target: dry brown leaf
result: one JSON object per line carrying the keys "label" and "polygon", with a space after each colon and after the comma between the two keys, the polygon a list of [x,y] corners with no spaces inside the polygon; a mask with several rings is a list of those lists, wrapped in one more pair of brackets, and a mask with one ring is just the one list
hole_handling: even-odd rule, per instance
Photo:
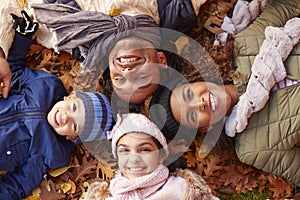
{"label": "dry brown leaf", "polygon": [[210,157],[204,160],[207,162],[205,162],[207,166],[208,167],[204,168],[204,172],[206,176],[216,176],[216,171],[218,171],[223,168],[221,166],[222,161],[220,157],[216,156],[208,156]]}
{"label": "dry brown leaf", "polygon": [[97,165],[97,160],[95,159],[91,159],[88,161],[85,155],[84,157],[83,155],[82,162],[80,165],[76,157],[75,158],[74,160],[77,165],[78,165],[75,169],[76,172],[75,181],[80,180],[84,181],[85,179],[85,177],[83,176],[88,175],[94,173],[95,169],[97,168],[96,163]]}
{"label": "dry brown leaf", "polygon": [[186,163],[187,167],[192,168],[194,168],[196,165],[198,161],[197,160],[195,157],[194,153],[190,151],[189,151],[185,154],[184,155],[185,159],[186,157]]}
{"label": "dry brown leaf", "polygon": [[[231,185],[236,186],[239,182],[243,180],[244,176],[239,173],[233,165],[228,165],[230,166],[223,166],[225,173],[223,173],[220,177],[220,181],[222,181],[225,187],[226,186]],[[237,192],[239,192],[238,190]]]}
{"label": "dry brown leaf", "polygon": [[55,183],[52,183],[51,181],[50,186],[50,190],[46,189],[48,188],[44,186],[41,186],[41,191],[40,198],[43,200],[58,200],[65,199],[66,195],[57,191]]}
{"label": "dry brown leaf", "polygon": [[280,177],[278,178],[274,176],[268,176],[270,182],[270,186],[268,188],[269,191],[273,192],[273,198],[276,199],[282,199],[282,198],[291,196],[292,192],[292,189],[291,184],[285,181],[281,178]]}
{"label": "dry brown leaf", "polygon": [[28,53],[27,56],[34,56],[36,54],[40,54],[45,48],[45,47],[39,44],[36,44],[34,43],[30,45],[30,48]]}
{"label": "dry brown leaf", "polygon": [[254,172],[257,170],[253,167],[242,163],[236,166],[238,171],[242,174],[245,174],[243,175],[248,174],[252,172]]}
{"label": "dry brown leaf", "polygon": [[58,63],[62,64],[69,63],[71,60],[71,55],[68,53],[64,51],[62,51],[56,56]]}

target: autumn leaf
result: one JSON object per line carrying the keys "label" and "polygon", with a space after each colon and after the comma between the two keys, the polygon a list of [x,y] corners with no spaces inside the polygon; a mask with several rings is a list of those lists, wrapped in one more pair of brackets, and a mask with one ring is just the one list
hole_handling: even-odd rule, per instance
{"label": "autumn leaf", "polygon": [[43,200],[56,200],[65,199],[66,195],[62,193],[57,191],[55,183],[51,182],[49,183],[50,189],[49,189],[45,186],[41,186],[41,191],[40,198]]}
{"label": "autumn leaf", "polygon": [[110,164],[104,160],[100,161],[99,159],[97,167],[97,171],[101,170],[101,179],[106,180],[107,180],[113,177],[114,173],[114,169],[111,167],[114,166]]}
{"label": "autumn leaf", "polygon": [[186,160],[187,167],[192,168],[194,168],[196,165],[198,161],[196,159],[193,152],[189,151],[185,154],[184,153],[184,157],[185,157],[187,161]]}
{"label": "autumn leaf", "polygon": [[220,157],[216,156],[210,156],[209,158],[205,160],[206,162],[205,161],[206,165],[206,168],[204,168],[204,172],[206,175],[207,176],[216,176],[215,173],[215,172],[220,170],[222,167],[221,168],[222,159],[221,161]]}
{"label": "autumn leaf", "polygon": [[242,181],[244,177],[243,175],[239,173],[233,165],[228,165],[230,166],[224,166],[223,168],[225,172],[225,173],[220,176],[220,182],[221,180],[224,184],[224,186],[233,185],[235,186],[236,185]]}
{"label": "autumn leaf", "polygon": [[28,52],[27,56],[34,56],[36,54],[41,54],[44,49],[46,49],[45,47],[39,44],[34,43],[33,42],[30,46],[29,52]]}
{"label": "autumn leaf", "polygon": [[28,8],[28,4],[27,4],[26,0],[19,0],[20,3],[23,9],[24,9]]}
{"label": "autumn leaf", "polygon": [[[242,163],[238,160],[234,148],[234,140],[227,137],[220,137],[218,143],[206,157],[200,157],[201,137],[194,139],[194,142],[196,147],[189,149],[182,142],[180,147],[178,141],[170,145],[170,152],[186,152],[183,156],[186,161],[186,167],[191,169],[203,177],[216,196],[220,193],[233,194],[249,191],[256,189],[261,195],[267,189],[271,199],[282,199],[286,198],[295,199],[299,199],[300,195],[296,187],[284,179],[276,177],[269,173],[264,172],[255,168]],[[109,147],[105,146],[107,152],[103,153],[103,147],[96,149],[93,153],[90,148],[85,148],[84,145],[77,145],[69,165],[56,170],[49,170],[49,175],[38,188],[36,188],[28,198],[33,199],[39,198],[52,200],[67,199],[82,199],[85,195],[88,185],[95,180],[111,178],[116,167],[116,160],[111,159],[111,153]],[[213,74],[218,71],[222,76],[223,80],[231,81],[231,71],[234,45],[234,41],[230,40],[225,46],[214,47],[213,42],[216,34],[224,31],[219,27],[225,16],[231,16],[233,7],[238,0],[207,0],[205,4],[200,9],[196,24],[189,30],[187,31],[187,35],[194,39],[203,46],[217,66]],[[79,61],[70,59],[72,57],[67,52],[55,53],[53,49],[48,49],[40,45],[35,40],[30,47],[26,62],[31,69],[39,69],[47,71],[59,77],[63,83],[68,92],[75,90],[80,91],[102,91],[99,87],[99,76],[103,71],[95,69],[89,73],[82,71]],[[190,54],[186,45],[188,41],[184,38],[177,41],[178,50],[185,56],[189,56],[192,60],[195,58],[194,54]],[[112,15],[118,15],[120,10],[116,9],[111,12]],[[26,0],[19,0],[23,6],[27,6]],[[204,71],[213,71],[204,69]],[[204,74],[202,70],[200,74]],[[148,102],[150,105],[150,98]]]}
{"label": "autumn leaf", "polygon": [[50,175],[53,177],[56,177],[61,175],[67,171],[70,167],[73,167],[71,166],[66,166],[56,169],[49,170],[48,173]]}
{"label": "autumn leaf", "polygon": [[82,162],[80,165],[76,157],[74,158],[75,162],[76,165],[77,163],[77,167],[74,167],[76,172],[75,181],[79,180],[85,180],[84,176],[89,174],[93,173],[94,170],[95,172],[97,161],[96,159],[90,159],[89,162],[85,156],[82,158]]}
{"label": "autumn leaf", "polygon": [[280,199],[284,197],[289,197],[292,193],[292,191],[291,184],[286,182],[281,178],[278,178],[274,176],[270,175],[271,176],[268,176],[270,183],[270,187],[268,187],[268,190],[273,192],[273,197],[276,199]]}

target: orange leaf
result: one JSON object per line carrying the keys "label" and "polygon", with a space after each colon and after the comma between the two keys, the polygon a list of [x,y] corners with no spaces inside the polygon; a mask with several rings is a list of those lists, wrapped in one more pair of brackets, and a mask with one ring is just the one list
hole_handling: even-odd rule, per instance
{"label": "orange leaf", "polygon": [[195,167],[197,162],[198,162],[196,158],[195,157],[194,153],[190,151],[188,151],[185,155],[184,153],[184,158],[185,156],[186,160],[187,167],[191,167],[191,168]]}

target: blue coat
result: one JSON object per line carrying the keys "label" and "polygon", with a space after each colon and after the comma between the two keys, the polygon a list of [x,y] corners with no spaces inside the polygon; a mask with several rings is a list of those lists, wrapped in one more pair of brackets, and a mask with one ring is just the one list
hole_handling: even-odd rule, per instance
{"label": "blue coat", "polygon": [[39,186],[47,170],[61,167],[69,163],[71,154],[74,149],[74,144],[56,133],[49,124],[47,120],[47,114],[56,102],[62,100],[64,96],[68,95],[62,83],[56,76],[46,72],[38,70],[32,70],[24,66],[26,54],[31,43],[31,39],[24,38],[22,35],[16,34],[15,40],[9,53],[8,60],[13,76],[10,93],[7,99],[0,98],[0,171],[7,171],[6,175],[3,176],[0,182],[0,199],[19,199],[27,197],[33,189]]}

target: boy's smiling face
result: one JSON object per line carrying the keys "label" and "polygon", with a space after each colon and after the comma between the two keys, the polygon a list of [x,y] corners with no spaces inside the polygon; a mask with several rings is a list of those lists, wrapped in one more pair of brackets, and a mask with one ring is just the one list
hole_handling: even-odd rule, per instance
{"label": "boy's smiling face", "polygon": [[75,96],[75,93],[71,93],[73,94],[63,98],[65,99],[56,103],[48,114],[47,119],[49,123],[59,135],[67,136],[67,139],[70,139],[79,135],[79,134],[83,129],[85,118],[85,110],[83,102],[81,99]]}

